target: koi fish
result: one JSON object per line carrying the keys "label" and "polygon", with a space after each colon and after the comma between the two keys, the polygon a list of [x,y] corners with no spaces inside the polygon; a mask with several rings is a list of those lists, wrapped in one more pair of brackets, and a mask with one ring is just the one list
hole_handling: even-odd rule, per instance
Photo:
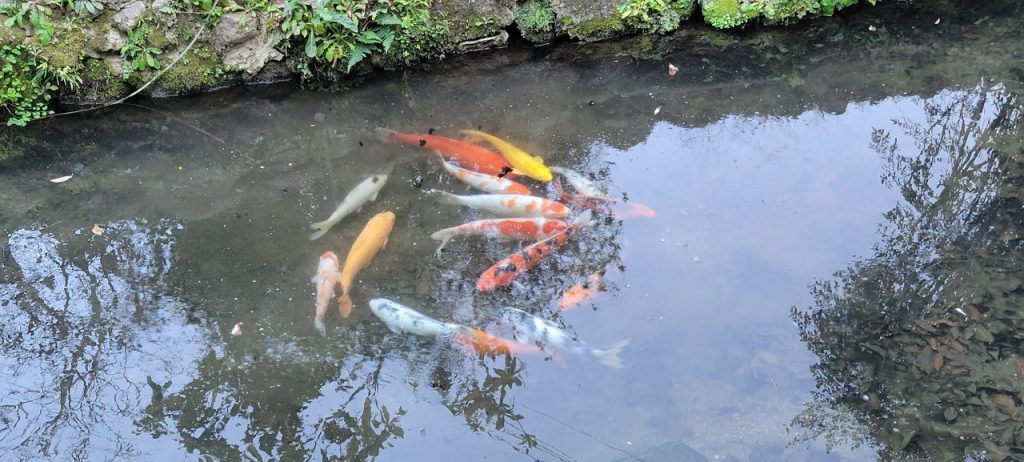
{"label": "koi fish", "polygon": [[[496,176],[508,171],[509,164],[501,155],[493,151],[475,144],[439,136],[424,134],[407,134],[384,128],[377,127],[376,131],[378,138],[382,141],[388,143],[396,143],[414,147],[419,147],[435,151],[446,159],[456,162],[462,166],[486,174]],[[510,175],[504,176],[511,179]]]}
{"label": "koi fish", "polygon": [[623,340],[604,348],[594,348],[575,338],[552,322],[513,308],[505,308],[501,313],[501,318],[512,326],[516,333],[517,342],[525,339],[545,345],[549,345],[585,357],[593,357],[606,366],[614,368],[621,368],[622,366],[619,354],[623,348],[629,344],[629,340]]}
{"label": "koi fish", "polygon": [[314,326],[322,335],[326,335],[326,327],[324,323],[328,308],[328,305],[336,292],[336,287],[340,282],[339,262],[337,257],[334,252],[327,251],[320,256],[317,274],[314,278],[317,289],[316,307],[314,321]]}
{"label": "koi fish", "polygon": [[559,302],[559,308],[562,310],[569,310],[586,301],[594,297],[597,290],[600,290],[600,281],[603,273],[599,271],[590,275],[586,282],[579,283],[570,288],[563,294]]}
{"label": "koi fish", "polygon": [[427,193],[435,193],[440,195],[443,202],[483,210],[504,217],[533,217],[564,218],[569,214],[569,210],[565,205],[555,201],[533,196],[513,194],[503,194],[460,196],[442,191],[431,190]]}
{"label": "koi fish", "polygon": [[614,208],[613,212],[615,216],[623,218],[636,217],[652,218],[656,216],[655,210],[648,206],[636,202],[632,202],[627,205],[619,206]]}
{"label": "koi fish", "polygon": [[477,290],[481,292],[489,292],[501,287],[511,284],[514,279],[539,264],[541,260],[555,251],[582,227],[589,226],[594,223],[591,212],[587,210],[580,214],[569,228],[546,239],[530,245],[518,252],[496,263],[482,273],[477,282]]}
{"label": "koi fish", "polygon": [[371,263],[374,256],[386,246],[395,221],[395,214],[389,211],[380,213],[371,218],[353,243],[346,260],[340,276],[340,282],[342,289],[342,294],[339,300],[339,309],[342,317],[347,318],[352,312],[352,303],[349,293],[354,280],[357,274]]}
{"label": "koi fish", "polygon": [[530,195],[531,192],[529,188],[521,184],[503,177],[485,174],[462,168],[452,162],[442,160],[443,166],[447,172],[460,181],[476,189],[495,194],[511,194]]}
{"label": "koi fish", "polygon": [[386,324],[393,333],[407,333],[420,336],[433,337],[443,337],[467,329],[460,325],[443,322],[419,312],[411,308],[385,298],[376,298],[369,301],[370,310]]}
{"label": "koi fish", "polygon": [[553,176],[550,170],[544,165],[544,161],[541,157],[531,155],[514,145],[492,135],[482,132],[474,130],[461,130],[460,132],[465,140],[476,142],[485,141],[494,146],[514,168],[513,173],[525,175],[543,182],[548,182],[552,180]]}
{"label": "koi fish", "polygon": [[376,200],[379,193],[388,179],[388,175],[382,174],[378,174],[369,177],[361,182],[347,194],[345,198],[338,206],[328,219],[323,221],[311,224],[309,228],[317,231],[310,236],[310,240],[315,240],[321,237],[332,227],[339,222],[346,216],[360,209],[366,202]]}
{"label": "koi fish", "polygon": [[568,182],[581,196],[591,198],[604,199],[608,198],[608,194],[583,175],[570,169],[556,166],[549,167],[552,173],[556,173],[564,177]]}
{"label": "koi fish", "polygon": [[505,240],[536,241],[545,239],[568,228],[568,224],[562,220],[550,218],[509,218],[505,219],[487,219],[474,221],[457,226],[443,229],[431,234],[432,239],[441,241],[436,253],[439,258],[441,251],[452,237],[463,235],[481,235],[489,238]]}
{"label": "koi fish", "polygon": [[480,353],[492,355],[497,354],[525,354],[544,353],[543,350],[535,345],[517,342],[493,335],[479,329],[464,327],[454,336],[454,340],[472,348]]}

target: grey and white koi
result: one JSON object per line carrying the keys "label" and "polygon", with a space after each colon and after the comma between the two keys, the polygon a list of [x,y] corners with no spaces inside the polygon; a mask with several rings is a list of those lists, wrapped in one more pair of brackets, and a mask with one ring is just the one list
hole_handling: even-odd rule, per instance
{"label": "grey and white koi", "polygon": [[629,344],[629,340],[623,340],[604,348],[598,349],[590,346],[582,341],[576,339],[552,322],[514,308],[504,308],[501,312],[501,318],[512,326],[516,336],[517,341],[525,343],[536,342],[544,346],[548,345],[586,357],[593,357],[603,364],[613,368],[618,368],[622,367],[621,361],[618,355],[625,346]]}
{"label": "grey and white koi", "polygon": [[377,174],[369,177],[361,182],[352,189],[329,217],[329,218],[323,221],[311,224],[309,228],[317,231],[310,236],[310,240],[315,240],[321,237],[332,227],[339,222],[346,216],[359,210],[366,202],[376,200],[380,191],[388,179],[388,175],[384,174]]}
{"label": "grey and white koi", "polygon": [[371,311],[386,324],[393,333],[406,333],[429,337],[441,337],[466,330],[463,326],[457,324],[443,322],[423,314],[411,308],[385,298],[376,298],[369,301]]}

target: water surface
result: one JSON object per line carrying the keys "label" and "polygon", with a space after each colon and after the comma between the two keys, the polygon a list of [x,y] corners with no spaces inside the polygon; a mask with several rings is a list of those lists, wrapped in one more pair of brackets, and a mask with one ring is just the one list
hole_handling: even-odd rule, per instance
{"label": "water surface", "polygon": [[[1011,309],[1020,307],[1022,118],[1023,11],[1012,4],[926,20],[883,19],[897,10],[868,11],[794,32],[670,39],[725,47],[687,49],[652,61],[609,52],[613,45],[564,46],[554,51],[518,50],[431,72],[384,76],[338,95],[270,86],[155,102],[3,132],[7,159],[0,167],[0,366],[8,378],[0,384],[0,457],[7,459],[278,460],[337,458],[345,460],[840,460],[1017,455],[1021,390],[1012,377],[1017,352]],[[657,217],[603,220],[509,290],[481,296],[473,288],[479,273],[518,246],[458,238],[436,259],[431,232],[486,215],[437,203],[424,189],[468,192],[427,155],[376,141],[377,126],[454,136],[461,129],[482,127],[558,164],[586,173],[616,196],[654,208]],[[390,333],[368,310],[367,299],[386,296],[445,320],[492,327],[498,306],[515,306],[553,320],[595,346],[630,338],[621,370],[571,356],[477,357],[441,342]],[[342,256],[370,216],[388,209],[399,216],[388,246],[358,278],[353,317],[330,316],[326,338],[313,330],[314,274],[319,254],[330,249]],[[324,219],[358,181],[386,169],[392,174],[381,195],[316,242],[308,240],[307,224]],[[607,290],[582,308],[560,313],[556,302],[563,291],[596,270],[607,269]],[[667,61],[683,69],[674,79],[664,72]],[[943,388],[964,390],[963,397],[938,393]],[[61,185],[46,180],[74,173]],[[240,322],[243,336],[228,334]]]}

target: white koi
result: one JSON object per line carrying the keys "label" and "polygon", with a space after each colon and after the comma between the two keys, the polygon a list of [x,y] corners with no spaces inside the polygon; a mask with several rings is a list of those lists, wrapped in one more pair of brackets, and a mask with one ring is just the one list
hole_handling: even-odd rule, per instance
{"label": "white koi", "polygon": [[500,194],[461,196],[441,191],[432,190],[428,193],[435,193],[440,195],[443,202],[460,205],[490,212],[503,217],[532,217],[565,218],[569,213],[569,209],[562,203],[534,196],[511,194]]}
{"label": "white koi", "polygon": [[564,177],[571,186],[581,195],[585,197],[603,199],[608,198],[607,193],[590,180],[580,173],[564,167],[550,166],[549,170]]}
{"label": "white koi", "polygon": [[386,324],[393,333],[407,333],[420,336],[431,337],[441,337],[465,330],[463,326],[457,324],[443,322],[423,314],[411,308],[385,298],[376,298],[369,301],[371,311]]}
{"label": "white koi", "polygon": [[361,182],[352,189],[334,211],[329,218],[323,221],[311,224],[309,228],[317,231],[310,236],[310,240],[315,240],[323,236],[328,230],[339,222],[346,216],[359,210],[366,202],[376,200],[380,191],[388,179],[388,175],[384,174],[377,174],[369,177]]}
{"label": "white koi", "polygon": [[592,357],[608,367],[617,368],[622,367],[619,354],[623,348],[629,344],[629,340],[621,341],[602,349],[593,348],[582,341],[576,339],[552,322],[513,308],[506,308],[501,311],[501,318],[512,326],[516,334],[516,340],[525,343],[536,342],[542,345],[548,345],[586,357]]}

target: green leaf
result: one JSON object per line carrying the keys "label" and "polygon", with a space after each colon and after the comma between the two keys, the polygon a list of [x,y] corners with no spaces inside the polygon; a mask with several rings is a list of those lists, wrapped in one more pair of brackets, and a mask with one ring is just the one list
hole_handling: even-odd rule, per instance
{"label": "green leaf", "polygon": [[404,26],[404,22],[396,16],[390,14],[386,14],[377,18],[375,22],[381,25],[387,25]]}
{"label": "green leaf", "polygon": [[347,65],[346,72],[350,72],[352,67],[364,59],[369,53],[370,49],[364,46],[360,45],[356,45],[350,53],[349,59]]}
{"label": "green leaf", "polygon": [[389,51],[395,37],[394,33],[389,30],[383,35],[382,46],[385,53]]}
{"label": "green leaf", "polygon": [[305,47],[305,53],[308,58],[315,58],[317,54],[317,48],[314,34],[310,33]]}
{"label": "green leaf", "polygon": [[339,24],[341,24],[344,28],[349,30],[353,32],[359,32],[358,25],[345,15],[339,15],[337,18]]}

